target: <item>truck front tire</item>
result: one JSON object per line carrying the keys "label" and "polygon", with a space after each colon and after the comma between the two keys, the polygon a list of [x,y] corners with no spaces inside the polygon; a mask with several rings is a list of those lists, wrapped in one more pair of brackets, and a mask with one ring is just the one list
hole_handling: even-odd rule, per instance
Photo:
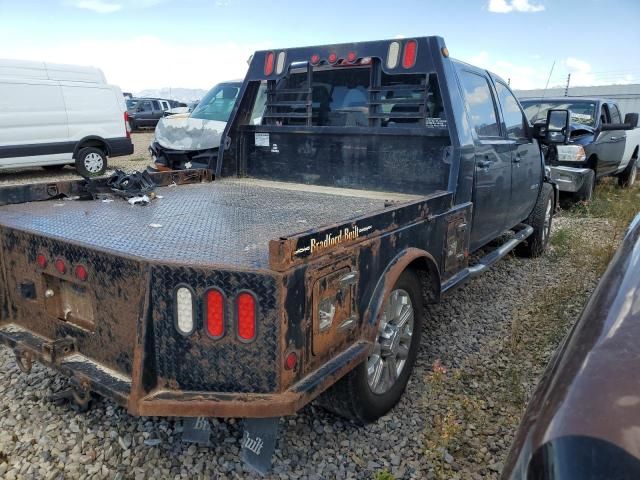
{"label": "truck front tire", "polygon": [[533,233],[522,243],[516,247],[515,253],[520,256],[533,258],[542,255],[546,249],[549,241],[554,208],[554,194],[552,185],[548,183],[544,183],[537,200],[534,209],[528,218],[525,223],[534,229]]}
{"label": "truck front tire", "polygon": [[419,277],[412,270],[406,270],[400,277],[393,288],[378,321],[378,328],[373,350],[367,360],[359,365],[320,396],[318,400],[322,407],[336,414],[360,424],[373,422],[388,412],[400,399],[405,389],[413,369],[420,343],[424,306]]}
{"label": "truck front tire", "polygon": [[618,179],[619,186],[623,188],[627,188],[632,187],[635,183],[637,176],[638,164],[637,153],[631,160],[623,172],[619,174]]}

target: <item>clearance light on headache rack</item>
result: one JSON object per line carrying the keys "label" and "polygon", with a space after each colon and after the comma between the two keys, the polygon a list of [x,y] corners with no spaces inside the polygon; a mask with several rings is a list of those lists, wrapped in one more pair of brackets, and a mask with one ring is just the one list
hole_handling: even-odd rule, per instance
{"label": "clearance light on headache rack", "polygon": [[274,56],[275,58],[274,52],[268,52],[266,55],[265,59],[264,72],[265,76],[268,76],[272,74],[274,70]]}
{"label": "clearance light on headache rack", "polygon": [[386,64],[388,68],[393,69],[397,67],[399,59],[400,47],[400,42],[394,41],[389,44],[387,56]]}
{"label": "clearance light on headache rack", "polygon": [[336,53],[330,53],[328,57],[328,61],[330,64],[334,64],[338,61],[338,57]]}
{"label": "clearance light on headache rack", "polygon": [[353,63],[357,60],[357,56],[355,52],[349,52],[347,56],[347,62],[349,63]]}
{"label": "clearance light on headache rack", "polygon": [[310,59],[310,63],[313,65],[315,65],[319,64],[320,60],[320,56],[317,54],[313,54]]}
{"label": "clearance light on headache rack", "polygon": [[181,334],[186,336],[191,334],[194,330],[195,325],[194,318],[194,295],[190,288],[184,286],[176,288],[175,295],[175,315],[176,327]]}
{"label": "clearance light on headache rack", "polygon": [[407,69],[411,68],[415,65],[416,61],[417,53],[417,40],[409,40],[405,42],[403,56],[402,64],[403,68]]}

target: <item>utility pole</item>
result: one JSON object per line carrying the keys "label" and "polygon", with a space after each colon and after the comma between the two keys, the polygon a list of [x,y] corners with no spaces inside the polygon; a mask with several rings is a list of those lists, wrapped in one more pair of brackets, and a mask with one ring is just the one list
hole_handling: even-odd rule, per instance
{"label": "utility pole", "polygon": [[567,78],[565,90],[564,95],[566,98],[568,95],[569,87],[570,83],[571,73],[569,73]]}
{"label": "utility pole", "polygon": [[510,85],[510,78],[508,78],[508,83],[507,81],[509,87]]}

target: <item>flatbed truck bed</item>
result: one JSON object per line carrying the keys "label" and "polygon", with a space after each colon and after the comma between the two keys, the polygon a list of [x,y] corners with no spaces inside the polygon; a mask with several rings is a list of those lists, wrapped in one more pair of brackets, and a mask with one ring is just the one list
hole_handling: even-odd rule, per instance
{"label": "flatbed truck bed", "polygon": [[118,198],[112,202],[94,201],[64,201],[31,202],[0,207],[0,223],[5,227],[41,235],[82,246],[139,260],[206,266],[223,266],[245,269],[260,269],[269,267],[269,241],[369,214],[423,198],[417,195],[317,186],[243,178],[233,178],[198,184],[160,187],[156,191],[158,197],[145,207],[133,206]]}

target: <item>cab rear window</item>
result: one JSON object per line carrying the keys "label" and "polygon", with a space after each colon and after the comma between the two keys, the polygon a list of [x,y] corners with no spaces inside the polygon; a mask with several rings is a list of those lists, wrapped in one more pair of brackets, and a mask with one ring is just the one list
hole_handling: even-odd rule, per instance
{"label": "cab rear window", "polygon": [[446,127],[446,121],[436,74],[410,74],[388,75],[383,72],[378,85],[371,85],[371,68],[366,66],[351,68],[333,68],[294,72],[278,82],[270,82],[267,88],[267,98],[264,123],[274,125],[294,125],[348,127]]}

